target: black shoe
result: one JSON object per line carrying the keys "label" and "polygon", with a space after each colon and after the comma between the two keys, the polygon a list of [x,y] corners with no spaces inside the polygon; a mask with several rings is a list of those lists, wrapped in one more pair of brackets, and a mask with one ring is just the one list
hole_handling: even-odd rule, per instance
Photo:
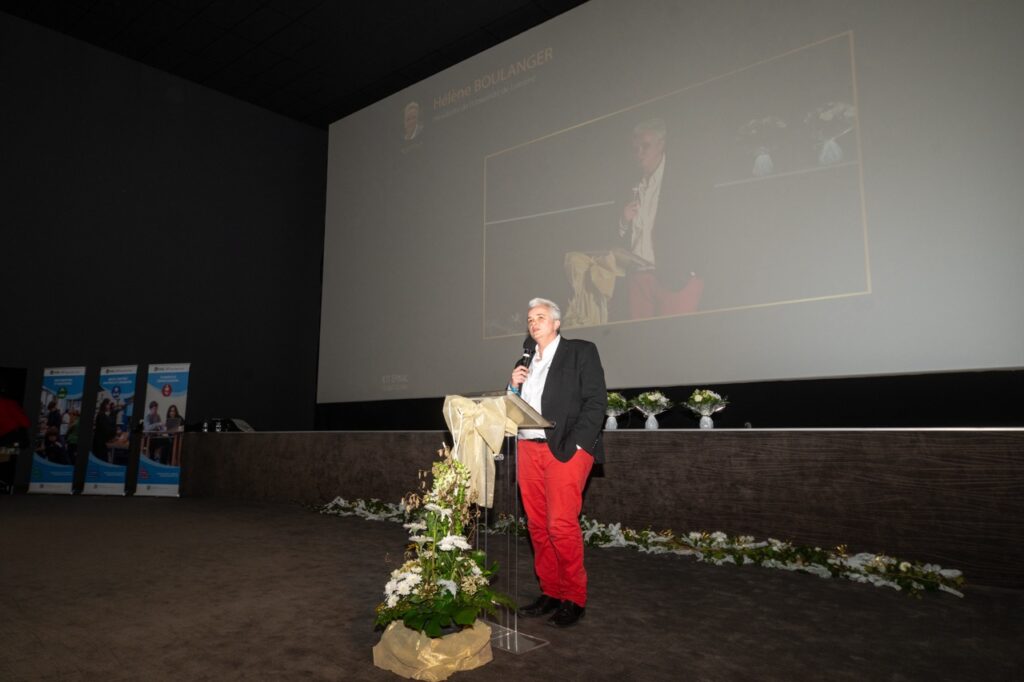
{"label": "black shoe", "polygon": [[519,615],[526,617],[537,617],[545,615],[554,611],[563,603],[559,600],[542,593],[535,601],[526,606],[522,607],[518,610]]}
{"label": "black shoe", "polygon": [[555,627],[564,628],[569,627],[577,623],[585,615],[585,608],[580,606],[569,600],[563,600],[560,605],[557,611],[548,619],[547,624]]}

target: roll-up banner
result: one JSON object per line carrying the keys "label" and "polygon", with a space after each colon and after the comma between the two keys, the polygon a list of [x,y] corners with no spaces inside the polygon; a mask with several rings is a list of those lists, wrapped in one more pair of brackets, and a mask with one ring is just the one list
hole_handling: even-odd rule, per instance
{"label": "roll-up banner", "polygon": [[137,365],[101,367],[93,426],[93,437],[88,458],[83,494],[120,495],[125,494],[126,474],[131,452],[130,437],[137,377]]}
{"label": "roll-up banner", "polygon": [[185,421],[189,371],[190,363],[173,364],[154,364],[149,366],[144,404],[143,431],[135,495],[147,496],[177,496],[179,492],[181,447]]}
{"label": "roll-up banner", "polygon": [[78,428],[84,391],[85,367],[44,368],[40,404],[40,411],[33,446],[34,450],[31,469],[29,491],[39,493],[71,493],[74,480],[75,465],[78,457]]}

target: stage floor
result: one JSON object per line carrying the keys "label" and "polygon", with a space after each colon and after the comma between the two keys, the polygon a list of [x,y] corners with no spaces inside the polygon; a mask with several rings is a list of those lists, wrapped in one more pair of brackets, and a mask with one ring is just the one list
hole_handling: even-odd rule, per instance
{"label": "stage floor", "polygon": [[[371,623],[390,570],[400,563],[406,533],[399,524],[323,516],[295,506],[208,499],[114,498],[16,495],[0,497],[0,643],[0,680],[400,680],[372,665],[371,648],[379,638]],[[577,627],[560,632],[537,621],[520,621],[520,630],[550,640],[550,645],[519,656],[496,650],[494,661],[481,669],[454,675],[453,680],[1007,680],[1024,679],[1024,591],[967,586],[965,599],[934,593],[917,600],[892,590],[757,567],[709,566],[684,557],[646,555],[624,549],[587,549],[591,593],[586,616]]]}

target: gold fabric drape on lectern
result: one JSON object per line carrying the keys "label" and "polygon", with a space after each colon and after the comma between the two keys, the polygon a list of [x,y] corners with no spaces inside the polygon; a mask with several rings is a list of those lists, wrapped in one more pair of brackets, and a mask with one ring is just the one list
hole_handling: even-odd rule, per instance
{"label": "gold fabric drape on lectern", "polygon": [[608,323],[608,302],[614,293],[616,278],[625,275],[625,271],[617,261],[616,252],[608,252],[597,255],[578,252],[568,252],[565,257],[564,264],[566,273],[573,290],[573,294],[566,316],[566,323],[571,326],[590,326]]}
{"label": "gold fabric drape on lectern", "polygon": [[454,438],[453,457],[471,471],[470,486],[470,502],[489,508],[493,505],[495,468],[494,455],[501,450],[503,437],[517,434],[517,424],[507,415],[504,397],[493,397],[472,399],[459,396],[446,396],[443,409],[446,423]]}

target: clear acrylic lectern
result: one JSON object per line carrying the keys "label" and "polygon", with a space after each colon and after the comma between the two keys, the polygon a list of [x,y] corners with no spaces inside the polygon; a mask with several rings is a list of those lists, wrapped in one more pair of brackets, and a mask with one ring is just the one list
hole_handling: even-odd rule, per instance
{"label": "clear acrylic lectern", "polygon": [[[496,587],[510,596],[517,605],[520,599],[519,579],[521,566],[532,577],[532,562],[527,544],[520,541],[515,529],[519,517],[517,436],[506,431],[503,449],[494,455],[494,503],[492,508],[482,507],[475,540],[476,546],[486,554],[488,564],[497,561],[499,565],[499,583]],[[500,608],[496,618],[487,621],[492,629],[492,647],[517,654],[525,653],[548,644],[549,641],[518,631],[518,611]],[[490,400],[502,400],[507,419],[515,424],[517,429],[550,428],[555,426],[515,393],[502,391],[465,397],[475,402]],[[489,528],[503,516],[513,523],[508,531],[500,535],[483,532],[479,528]]]}

